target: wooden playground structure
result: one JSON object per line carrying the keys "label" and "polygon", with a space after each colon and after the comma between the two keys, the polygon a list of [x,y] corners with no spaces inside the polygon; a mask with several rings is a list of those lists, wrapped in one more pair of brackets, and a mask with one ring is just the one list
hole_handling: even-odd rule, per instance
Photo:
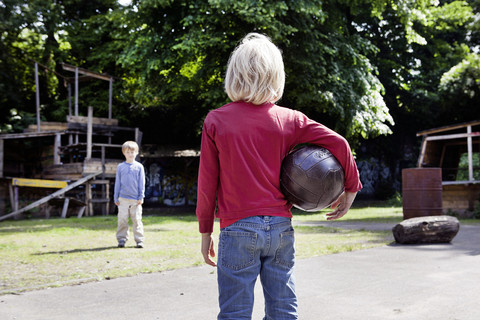
{"label": "wooden playground structure", "polygon": [[[64,70],[74,72],[76,77],[64,78],[69,90],[69,114],[65,122],[40,122],[40,109],[38,87],[38,66],[35,62],[37,97],[37,125],[31,125],[22,133],[0,134],[0,179],[4,187],[0,189],[10,196],[1,198],[10,200],[11,212],[7,212],[5,203],[0,204],[0,221],[9,218],[14,218],[25,212],[44,205],[45,217],[49,218],[51,207],[61,207],[60,217],[67,217],[68,209],[77,209],[77,217],[95,215],[95,208],[100,206],[102,215],[110,214],[111,195],[117,165],[124,160],[121,151],[122,142],[132,140],[141,145],[142,133],[138,128],[122,127],[118,125],[118,120],[112,118],[112,89],[113,77],[66,64],[62,65]],[[91,79],[109,81],[109,99],[108,118],[93,117],[93,107],[88,107],[88,116],[80,116],[78,110],[78,82]],[[27,155],[19,155],[19,147],[26,144],[37,144],[41,154],[46,154],[33,165],[34,169],[26,170],[25,160]],[[19,209],[19,197],[24,189],[39,188],[51,191],[57,190]],[[75,102],[73,113],[71,106],[71,84],[75,84]],[[82,194],[68,195],[77,187],[84,188]]]}
{"label": "wooden playground structure", "polygon": [[472,212],[479,205],[480,195],[480,177],[478,174],[480,167],[475,166],[474,157],[479,155],[480,151],[480,120],[471,121],[471,122],[455,124],[443,127],[426,130],[417,133],[417,137],[422,137],[422,142],[417,168],[441,168],[442,207],[445,213],[450,210],[461,214],[467,211]]}

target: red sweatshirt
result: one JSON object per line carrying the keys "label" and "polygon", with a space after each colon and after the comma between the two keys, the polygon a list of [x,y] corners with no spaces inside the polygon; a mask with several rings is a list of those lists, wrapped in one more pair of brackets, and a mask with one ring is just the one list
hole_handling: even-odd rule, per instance
{"label": "red sweatshirt", "polygon": [[257,105],[241,102],[234,102],[209,112],[205,120],[203,128],[198,183],[197,211],[200,233],[212,233],[218,199],[218,208],[216,215],[220,220],[220,227],[223,228],[241,219],[251,216],[264,215],[292,217],[290,210],[292,206],[284,197],[280,189],[280,173],[282,160],[296,145],[304,143],[319,145],[329,150],[340,161],[345,173],[345,191],[356,192],[362,188],[357,168],[348,143],[343,137],[326,127],[308,118],[301,112],[278,106],[272,103]]}

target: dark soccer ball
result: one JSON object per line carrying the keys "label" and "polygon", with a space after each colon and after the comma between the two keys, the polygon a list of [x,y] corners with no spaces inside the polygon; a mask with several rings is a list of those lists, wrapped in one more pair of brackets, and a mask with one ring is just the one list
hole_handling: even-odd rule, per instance
{"label": "dark soccer ball", "polygon": [[286,199],[296,207],[305,211],[318,211],[331,205],[344,191],[344,172],[342,167],[336,158],[332,155],[330,151],[321,147],[312,145],[308,145],[296,149],[286,156],[282,163],[280,181],[281,189]]}

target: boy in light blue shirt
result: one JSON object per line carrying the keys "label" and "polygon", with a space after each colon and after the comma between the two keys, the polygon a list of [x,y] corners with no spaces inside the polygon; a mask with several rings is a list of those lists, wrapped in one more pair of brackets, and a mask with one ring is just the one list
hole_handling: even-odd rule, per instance
{"label": "boy in light blue shirt", "polygon": [[118,208],[118,223],[116,236],[118,243],[118,247],[124,248],[129,234],[129,226],[128,221],[130,216],[135,240],[138,248],[144,248],[144,235],[142,217],[142,206],[144,197],[145,185],[145,174],[143,165],[135,160],[139,150],[137,143],[133,141],[126,141],[122,146],[122,152],[127,160],[119,164],[117,168],[114,192],[114,201]]}

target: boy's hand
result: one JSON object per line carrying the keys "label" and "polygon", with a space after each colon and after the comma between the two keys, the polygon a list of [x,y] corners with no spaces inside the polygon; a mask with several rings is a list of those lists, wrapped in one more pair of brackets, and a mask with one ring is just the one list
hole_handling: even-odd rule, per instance
{"label": "boy's hand", "polygon": [[137,205],[142,205],[143,203],[143,199],[139,200],[137,200]]}
{"label": "boy's hand", "polygon": [[334,211],[326,214],[327,216],[327,220],[333,220],[338,219],[342,217],[347,213],[351,206],[356,196],[357,192],[344,192],[331,206],[332,209],[336,209]]}
{"label": "boy's hand", "polygon": [[216,263],[209,257],[215,257],[214,243],[212,235],[209,233],[202,233],[202,237],[201,250],[204,260],[207,264],[216,267]]}
{"label": "boy's hand", "polygon": [[118,206],[119,206],[119,202],[115,202],[115,205]]}

